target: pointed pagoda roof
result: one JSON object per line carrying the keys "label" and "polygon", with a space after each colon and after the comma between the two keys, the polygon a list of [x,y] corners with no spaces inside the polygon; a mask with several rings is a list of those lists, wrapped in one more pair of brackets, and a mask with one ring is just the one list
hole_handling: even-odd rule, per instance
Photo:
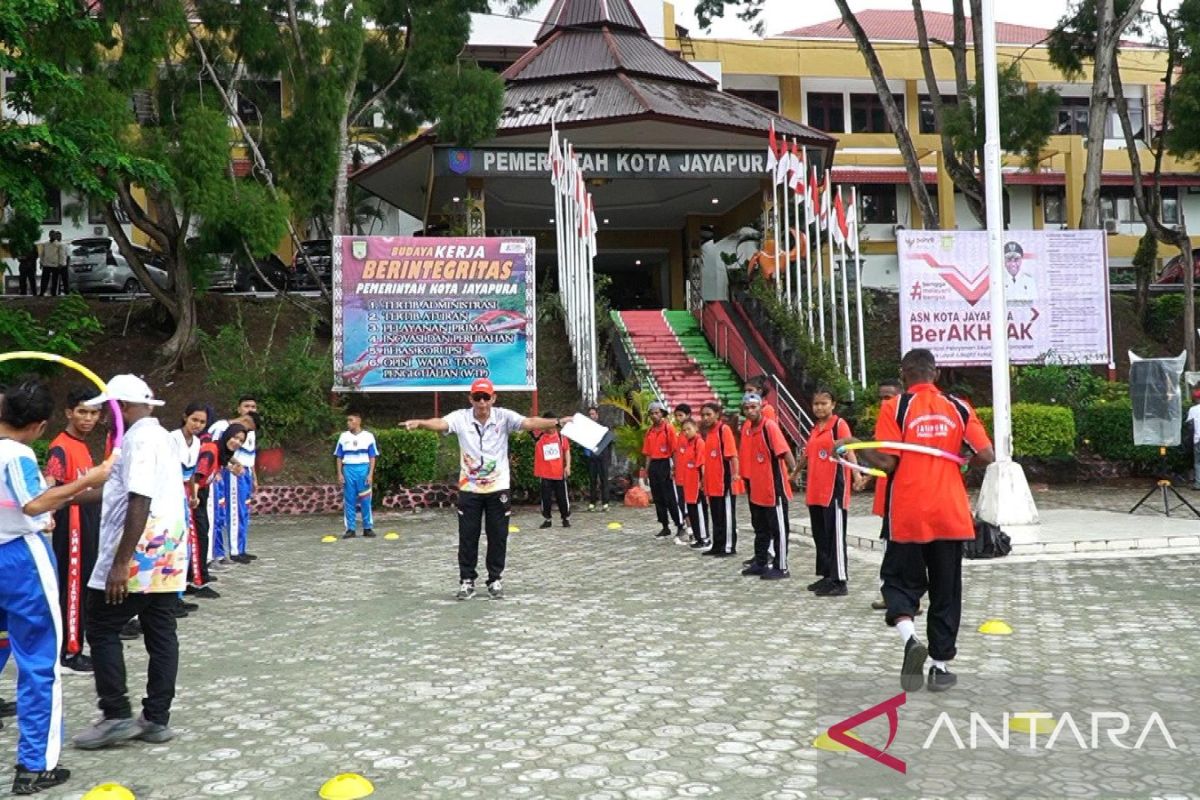
{"label": "pointed pagoda roof", "polygon": [[612,30],[623,29],[647,36],[647,31],[628,0],[556,0],[545,18],[534,42],[540,45],[557,30],[575,30],[606,27]]}

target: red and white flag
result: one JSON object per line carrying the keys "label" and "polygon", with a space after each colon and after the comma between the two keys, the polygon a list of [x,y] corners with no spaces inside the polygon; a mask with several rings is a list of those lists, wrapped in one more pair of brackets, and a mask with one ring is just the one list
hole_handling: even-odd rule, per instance
{"label": "red and white flag", "polygon": [[829,216],[831,208],[831,184],[829,171],[826,169],[825,182],[820,191],[820,210],[819,225],[822,230],[827,230],[829,222]]}
{"label": "red and white flag", "polygon": [[856,190],[852,186],[851,195],[851,201],[846,211],[846,247],[857,254],[859,247],[856,194]]}
{"label": "red and white flag", "polygon": [[778,158],[778,147],[773,119],[770,124],[767,157],[766,171],[775,177],[779,161]]}
{"label": "red and white flag", "polygon": [[841,247],[845,247],[847,242],[847,225],[846,212],[843,203],[840,187],[834,195],[833,208],[835,217],[832,232],[833,241]]}
{"label": "red and white flag", "polygon": [[809,176],[809,181],[808,190],[805,197],[805,203],[809,224],[814,224],[819,222],[820,210],[820,196],[816,169],[812,166]]}

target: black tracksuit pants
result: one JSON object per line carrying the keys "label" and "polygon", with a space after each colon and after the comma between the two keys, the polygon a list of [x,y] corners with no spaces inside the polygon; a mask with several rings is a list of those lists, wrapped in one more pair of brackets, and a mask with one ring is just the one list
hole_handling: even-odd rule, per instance
{"label": "black tracksuit pants", "polygon": [[750,503],[751,520],[755,534],[755,563],[761,566],[771,566],[783,570],[788,570],[788,537],[790,525],[788,517],[788,501],[779,493],[775,506],[762,506]]}
{"label": "black tracksuit pants", "polygon": [[735,553],[737,544],[736,519],[736,498],[728,488],[723,496],[707,497],[707,502],[711,513],[712,525],[712,551],[718,553]]}
{"label": "black tracksuit pants", "polygon": [[609,488],[607,448],[605,452],[588,458],[589,482],[589,497],[592,504],[600,503],[608,504],[610,499]]}
{"label": "black tracksuit pants", "polygon": [[200,568],[203,584],[209,583],[210,577],[208,562],[209,543],[210,529],[211,525],[208,514],[208,503],[210,487],[206,486],[197,491],[198,503],[196,508],[192,509],[193,521],[196,530],[198,556],[200,563]]}
{"label": "black tracksuit pants", "polygon": [[123,647],[119,634],[124,625],[135,616],[140,619],[145,646],[149,655],[146,690],[146,697],[143,701],[143,714],[148,721],[165,725],[169,723],[171,705],[175,694],[179,657],[175,612],[179,595],[169,592],[129,594],[121,604],[108,605],[103,591],[89,589],[87,604],[88,618],[86,632],[94,668],[94,674],[100,709],[106,719],[127,719],[133,716],[128,694]]}
{"label": "black tracksuit pants", "polygon": [[485,560],[488,585],[501,578],[505,566],[509,519],[511,514],[509,491],[490,492],[492,493],[459,492],[457,503],[459,541],[458,552],[460,580],[474,580],[478,577],[477,570],[479,539],[485,529],[487,536],[487,551]]}
{"label": "black tracksuit pants", "polygon": [[930,658],[947,662],[955,657],[957,636],[961,619],[963,542],[958,540],[921,543],[898,542],[892,539],[887,542],[880,573],[883,580],[882,593],[887,605],[886,622],[893,626],[899,617],[915,618],[921,597],[927,590],[930,598],[927,621],[927,632]]}
{"label": "black tracksuit pants", "polygon": [[683,526],[682,515],[678,507],[676,489],[671,473],[671,459],[651,459],[648,470],[648,476],[651,492],[654,502],[658,521],[664,530],[669,530],[669,525],[673,524],[677,527]]}
{"label": "black tracksuit pants", "polygon": [[686,511],[691,528],[693,541],[709,541],[711,537],[711,527],[709,523],[709,509],[706,497],[700,492],[697,503],[686,503]]}
{"label": "black tracksuit pants", "polygon": [[569,520],[570,514],[570,509],[567,485],[565,479],[555,479],[541,478],[541,508],[543,517],[548,520],[552,518],[552,503],[556,504],[563,521]]}

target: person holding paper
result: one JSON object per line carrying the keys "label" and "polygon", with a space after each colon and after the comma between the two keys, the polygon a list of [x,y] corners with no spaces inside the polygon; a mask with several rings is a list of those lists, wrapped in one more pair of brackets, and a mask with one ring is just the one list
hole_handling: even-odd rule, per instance
{"label": "person holding paper", "polygon": [[457,502],[459,543],[458,548],[460,586],[456,596],[460,601],[474,597],[479,540],[482,528],[486,527],[488,546],[486,558],[488,591],[493,599],[503,598],[502,574],[505,567],[510,503],[509,435],[515,432],[560,428],[572,420],[523,416],[511,410],[495,407],[496,392],[492,382],[486,378],[478,378],[470,386],[471,408],[458,410],[439,418],[408,420],[403,425],[408,430],[422,429],[457,436],[461,455]]}
{"label": "person holding paper", "polygon": [[[588,511],[595,511],[599,502],[601,511],[609,512],[609,494],[608,461],[612,440],[601,440],[596,450],[584,448],[584,454],[587,460],[589,476],[589,500]],[[588,418],[597,424],[600,424],[598,407],[592,404],[587,411]]]}
{"label": "person holding paper", "polygon": [[[544,530],[552,527],[552,502],[557,504],[563,527],[570,528],[570,507],[566,481],[570,478],[570,450],[569,443],[560,430],[531,432],[534,442],[534,474],[541,482],[541,507],[544,520],[539,527]],[[556,416],[553,412],[548,412],[548,416],[552,418]]]}

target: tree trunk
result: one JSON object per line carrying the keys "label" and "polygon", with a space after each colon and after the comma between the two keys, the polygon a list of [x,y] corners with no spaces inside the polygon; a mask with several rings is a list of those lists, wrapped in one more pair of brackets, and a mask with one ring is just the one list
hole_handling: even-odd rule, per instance
{"label": "tree trunk", "polygon": [[889,124],[893,131],[906,169],[909,188],[917,202],[925,229],[937,229],[941,226],[937,207],[933,202],[923,180],[920,163],[910,134],[905,124],[903,112],[898,108],[887,84],[887,80],[872,44],[848,4],[848,0],[835,0],[844,23],[851,32],[862,54]]}
{"label": "tree trunk", "polygon": [[199,329],[195,290],[189,285],[186,290],[177,295],[177,313],[173,315],[174,331],[167,341],[162,345],[160,364],[157,372],[165,375],[184,369],[186,358],[195,351],[199,343]]}

